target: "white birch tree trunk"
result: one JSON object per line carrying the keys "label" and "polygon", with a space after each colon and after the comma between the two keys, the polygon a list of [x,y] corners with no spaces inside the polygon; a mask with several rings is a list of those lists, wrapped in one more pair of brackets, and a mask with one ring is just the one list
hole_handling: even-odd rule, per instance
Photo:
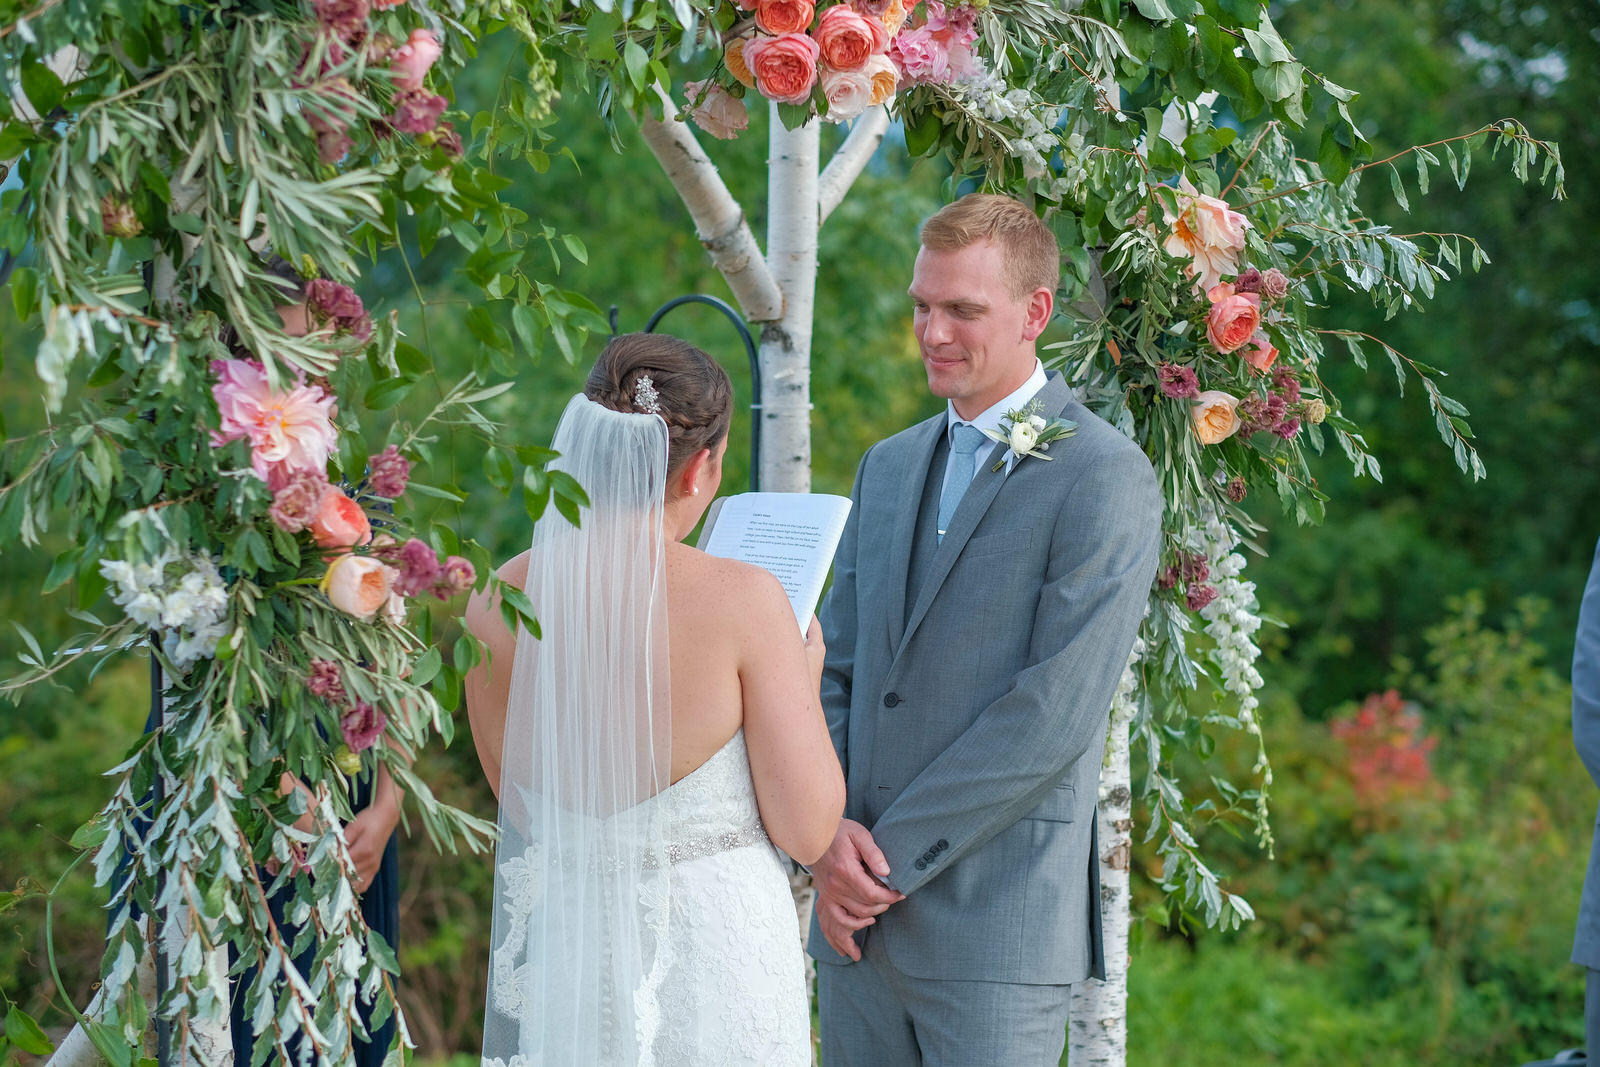
{"label": "white birch tree trunk", "polygon": [[781,316],[762,324],[759,356],[762,376],[762,452],[759,485],[763,491],[808,492],[810,488],[810,355],[820,221],[818,169],[821,122],[815,118],[794,130],[785,129],[775,104],[770,104],[767,263],[783,297]]}
{"label": "white birch tree trunk", "polygon": [[1122,1067],[1126,1062],[1127,975],[1131,959],[1127,948],[1131,919],[1130,867],[1133,823],[1130,754],[1130,725],[1134,716],[1137,682],[1135,667],[1145,648],[1142,639],[1136,640],[1112,701],[1097,807],[1098,858],[1103,943],[1107,976],[1104,981],[1089,979],[1073,988],[1068,1031],[1068,1063],[1073,1067]]}

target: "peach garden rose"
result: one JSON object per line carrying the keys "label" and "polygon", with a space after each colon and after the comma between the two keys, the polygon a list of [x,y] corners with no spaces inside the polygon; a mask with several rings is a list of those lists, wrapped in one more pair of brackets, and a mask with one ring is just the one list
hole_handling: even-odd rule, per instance
{"label": "peach garden rose", "polygon": [[783,103],[802,104],[807,102],[817,81],[817,67],[820,51],[816,41],[804,33],[788,33],[774,37],[758,37],[748,40],[744,48],[744,57],[756,81],[758,90],[770,99]]}
{"label": "peach garden rose", "polygon": [[316,543],[325,548],[348,548],[371,540],[370,523],[361,507],[338,488],[330,485],[323,493],[317,510],[308,525]]}
{"label": "peach garden rose", "polygon": [[758,0],[756,7],[756,23],[763,31],[774,36],[803,33],[809,28],[815,16],[814,0]]}
{"label": "peach garden rose", "polygon": [[815,34],[823,62],[836,71],[857,71],[862,69],[871,55],[880,52],[887,46],[888,36],[882,24],[864,17],[846,5],[838,4],[825,10],[820,19]]}
{"label": "peach garden rose", "polygon": [[868,106],[877,106],[885,103],[893,97],[898,85],[899,73],[893,62],[887,55],[879,54],[870,56],[862,71],[871,79],[872,93]]}
{"label": "peach garden rose", "polygon": [[697,126],[717,139],[731,140],[748,127],[748,113],[743,102],[733,96],[720,84],[714,81],[684,83],[684,97],[692,106],[690,116]]}
{"label": "peach garden rose", "polygon": [[368,619],[384,606],[390,595],[395,573],[394,569],[371,557],[348,554],[334,559],[318,586],[335,607],[358,619]]}
{"label": "peach garden rose", "polygon": [[1200,393],[1194,401],[1191,414],[1197,436],[1203,445],[1217,444],[1231,436],[1238,430],[1240,423],[1237,408],[1240,402],[1239,398],[1218,390],[1208,390]]}
{"label": "peach garden rose", "polygon": [[744,51],[748,38],[738,37],[727,43],[724,50],[724,65],[737,81],[749,88],[756,88],[756,82],[747,64]]}
{"label": "peach garden rose", "polygon": [[1225,201],[1199,193],[1185,176],[1180,182],[1176,195],[1176,213],[1163,205],[1164,220],[1173,229],[1164,243],[1164,250],[1171,256],[1192,260],[1185,270],[1202,291],[1218,285],[1223,275],[1236,275],[1239,270],[1239,255],[1245,247],[1245,230],[1250,226],[1244,215],[1229,208]]}
{"label": "peach garden rose", "polygon": [[1207,338],[1219,352],[1226,354],[1236,351],[1256,334],[1261,322],[1259,297],[1254,294],[1236,294],[1232,285],[1221,284],[1211,288],[1207,296],[1213,302],[1207,318]]}
{"label": "peach garden rose", "polygon": [[1240,350],[1239,355],[1249,365],[1257,371],[1264,372],[1271,368],[1279,354],[1278,349],[1272,345],[1264,333],[1256,332],[1245,346]]}

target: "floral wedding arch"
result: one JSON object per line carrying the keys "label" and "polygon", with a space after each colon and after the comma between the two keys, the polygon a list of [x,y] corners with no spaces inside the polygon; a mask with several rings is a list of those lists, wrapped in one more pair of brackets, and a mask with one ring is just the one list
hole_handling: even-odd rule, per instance
{"label": "floral wedding arch", "polygon": [[[47,582],[86,625],[70,654],[32,646],[10,692],[54,676],[68,662],[150,645],[162,666],[164,724],[113,770],[114,795],[76,839],[113,895],[169,922],[157,932],[126,916],[112,925],[99,996],[74,1038],[118,1065],[132,1062],[152,1016],[175,1021],[181,1048],[211,1063],[227,1058],[227,945],[259,966],[245,1000],[266,1057],[301,1033],[321,1060],[348,1062],[361,999],[395,1009],[393,952],[359,920],[340,825],[347,775],[382,762],[438,845],[482,847],[493,827],[436,801],[409,763],[431,733],[449,739],[462,676],[479,654],[469,638],[443,654],[412,604],[490,580],[487,554],[442,523],[413,528],[408,499],[454,494],[410,477],[438,458],[441,425],[487,435],[506,489],[517,462],[531,513],[579,514],[582,489],[544,469],[550,453],[503,439],[479,406],[504,389],[496,364],[517,343],[545,334],[570,356],[602,321],[591,303],[540,278],[495,161],[538,155],[562,60],[598,83],[606,122],[633,113],[747,319],[762,326],[766,489],[807,488],[810,331],[819,229],[891,127],[914,155],[945,158],[953,180],[1030,199],[1061,237],[1071,340],[1051,354],[1095,409],[1142,445],[1155,463],[1167,501],[1164,559],[1135,655],[1118,692],[1102,805],[1105,874],[1124,896],[1134,792],[1165,860],[1163,880],[1211,923],[1236,924],[1251,912],[1205,865],[1166,747],[1185,736],[1186,696],[1207,676],[1232,699],[1207,719],[1257,736],[1256,606],[1239,547],[1259,526],[1252,491],[1267,488],[1299,522],[1317,521],[1324,505],[1310,466],[1330,446],[1373,478],[1381,469],[1317,370],[1324,360],[1380,353],[1421,388],[1462,471],[1482,477],[1460,406],[1441,392],[1436,370],[1322,318],[1330,289],[1361,290],[1392,314],[1430,297],[1436,284],[1483,257],[1469,237],[1395,233],[1356,206],[1360,178],[1384,171],[1400,209],[1444,170],[1463,183],[1475,151],[1503,152],[1517,175],[1561,185],[1560,155],[1509,119],[1375,162],[1347,108],[1355,94],[1303,68],[1256,0],[969,0],[692,0],[571,3],[441,0],[234,0],[217,4],[41,0],[0,13],[9,96],[0,102],[0,157],[18,178],[0,197],[0,234],[15,313],[44,329],[33,363],[50,421],[44,431],[7,439],[0,461],[0,547],[66,534]],[[399,241],[406,217],[424,246],[455,239],[483,299],[467,319],[484,352],[421,421],[391,414],[434,371],[429,355],[356,297],[361,259]],[[758,242],[693,131],[736,139],[754,102],[772,110],[766,240]],[[518,36],[531,73],[461,131],[449,81],[494,31]],[[1073,1047],[1097,1062],[1119,1062],[1121,1008],[1115,983],[1075,1008]],[[321,947],[305,974],[265,902],[287,885],[296,922]],[[1265,746],[1255,781],[1236,793],[1269,844]],[[851,122],[851,133],[824,167],[818,161],[820,122]],[[169,946],[173,974],[161,991],[146,979],[152,939]],[[1128,782],[1129,734],[1148,754],[1148,780]],[[22,1018],[6,1037],[30,1052],[46,1044]]]}

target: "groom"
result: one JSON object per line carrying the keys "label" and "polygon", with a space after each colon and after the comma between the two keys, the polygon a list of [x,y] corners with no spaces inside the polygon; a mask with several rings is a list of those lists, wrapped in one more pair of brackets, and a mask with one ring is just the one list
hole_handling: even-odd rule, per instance
{"label": "groom", "polygon": [[[868,449],[857,472],[851,516],[834,561],[834,583],[821,615],[828,651],[821,692],[834,744],[847,776],[847,809],[831,849],[812,867],[818,898],[809,946],[818,963],[823,1062],[829,1067],[1057,1064],[1063,1047],[1071,983],[1103,973],[1095,837],[1097,786],[1111,699],[1133,641],[1156,568],[1162,507],[1151,466],[1135,444],[1079,404],[1060,375],[1045,376],[1034,349],[1051,316],[1060,263],[1055,238],[1028,207],[1006,197],[973,194],[943,209],[925,223],[910,285],[915,329],[931,392],[948,400],[947,410]],[[1021,410],[1077,424],[1043,456],[1018,457],[980,432]]]}

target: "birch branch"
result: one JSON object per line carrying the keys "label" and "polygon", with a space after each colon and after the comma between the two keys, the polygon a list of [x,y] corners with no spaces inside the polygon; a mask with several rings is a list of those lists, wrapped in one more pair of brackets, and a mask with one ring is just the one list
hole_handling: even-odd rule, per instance
{"label": "birch branch", "polygon": [[699,239],[710,254],[714,267],[724,276],[744,317],[751,322],[777,321],[783,314],[783,297],[741,209],[687,125],[676,117],[677,105],[659,84],[656,91],[665,105],[665,116],[661,121],[646,113],[639,120],[641,134],[691,215]]}
{"label": "birch branch", "polygon": [[835,153],[818,179],[819,227],[840,203],[880,144],[888,128],[889,118],[885,106],[879,105],[868,110],[856,119],[847,138]]}
{"label": "birch branch", "polygon": [[[102,1064],[106,1061],[93,1044],[82,1023],[78,1023],[62,1040],[56,1050],[46,1062],[44,1067],[89,1067]],[[154,1005],[157,1001],[155,956],[147,947],[135,968],[133,981],[146,1004]],[[124,988],[102,983],[85,1012],[85,1018],[99,1022],[104,1018],[111,1003],[123,994]],[[143,918],[140,925],[146,925],[149,921]]]}

